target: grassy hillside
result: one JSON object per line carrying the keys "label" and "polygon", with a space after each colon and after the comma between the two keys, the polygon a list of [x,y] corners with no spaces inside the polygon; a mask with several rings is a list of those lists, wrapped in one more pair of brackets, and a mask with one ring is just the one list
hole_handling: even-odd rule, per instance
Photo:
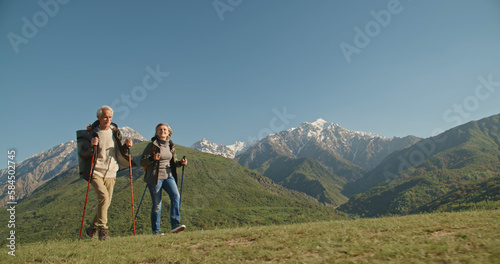
{"label": "grassy hillside", "polygon": [[8,248],[3,247],[4,252],[0,256],[0,263],[158,263],[500,263],[500,209],[491,211],[472,211],[456,213],[437,213],[395,217],[317,222],[311,223],[209,230],[210,231],[190,231],[162,236],[142,235],[113,238],[107,241],[65,239],[17,245],[15,258],[7,254]]}
{"label": "grassy hillside", "polygon": [[[238,164],[231,160],[178,145],[176,154],[180,157],[186,155],[189,161],[185,173],[182,197],[181,220],[190,230],[213,229],[219,227],[229,227],[306,222],[313,220],[324,220],[337,218],[338,214],[330,207],[320,206],[316,200],[304,194],[289,190],[273,183],[267,178]],[[16,229],[18,242],[23,243],[43,240],[76,238],[78,236],[87,186],[87,182],[79,178],[75,167],[48,182],[16,206]],[[111,205],[108,212],[110,231],[111,236],[131,236],[132,216],[130,193],[129,171],[127,170],[120,173],[116,183]],[[147,190],[137,218],[136,227],[138,235],[151,233],[150,217],[151,199]],[[144,171],[139,166],[133,169],[135,208],[137,208],[146,185],[143,181]],[[88,227],[96,211],[97,201],[93,188],[90,187],[84,227]],[[170,230],[169,215],[169,196],[164,192],[163,197],[162,227],[164,232]],[[134,145],[132,155],[137,163],[147,142]],[[9,229],[3,224],[0,228],[0,236],[5,237]],[[9,216],[1,213],[0,222],[6,223]],[[1,239],[0,245],[4,245],[7,241]],[[179,182],[182,170],[179,168]]]}
{"label": "grassy hillside", "polygon": [[[409,148],[392,154],[379,166],[357,182],[359,191],[372,188],[354,196],[338,209],[351,214],[357,214],[363,216],[374,216],[392,214],[405,214],[431,210],[439,204],[448,203],[450,208],[460,209],[454,205],[453,197],[459,198],[454,192],[461,191],[459,196],[466,196],[468,191],[474,191],[475,187],[469,188],[465,187],[500,177],[500,114],[477,121],[468,123],[450,130],[436,137],[424,140]],[[485,196],[470,194],[476,197],[471,205],[475,206],[480,202],[494,202],[498,200],[498,196],[493,195]],[[387,175],[396,172],[396,174]]]}
{"label": "grassy hillside", "polygon": [[282,156],[264,163],[258,170],[260,172],[282,186],[305,193],[315,198],[320,202],[338,206],[348,200],[341,192],[346,180],[339,177],[333,173],[333,171],[320,163],[310,158],[305,158],[293,159]]}
{"label": "grassy hillside", "polygon": [[434,211],[447,212],[469,210],[481,208],[488,209],[495,209],[500,208],[500,176],[491,178],[475,183],[462,186],[442,197],[440,197],[429,203],[419,208],[418,210],[424,212],[430,212]]}
{"label": "grassy hillside", "polygon": [[268,144],[261,144],[260,147],[265,150],[260,153],[256,150],[253,152],[248,151],[237,157],[237,161],[244,166],[251,168],[271,179],[277,183],[290,189],[305,193],[315,198],[322,203],[338,206],[346,201],[347,197],[342,193],[344,186],[347,182],[353,181],[362,177],[364,170],[358,166],[340,157],[316,146],[310,146],[307,150],[317,156],[317,159],[305,156],[301,157],[290,157],[281,155]]}
{"label": "grassy hillside", "polygon": [[498,171],[500,157],[500,115],[495,115],[480,120],[467,123],[449,130],[439,135],[425,139],[403,150],[394,152],[385,159],[375,168],[367,173],[361,178],[355,182],[347,183],[344,193],[348,197],[365,192],[373,187],[383,185],[390,181],[401,181],[413,176],[422,174],[433,171],[461,169],[467,167],[474,169],[482,166],[485,171]]}

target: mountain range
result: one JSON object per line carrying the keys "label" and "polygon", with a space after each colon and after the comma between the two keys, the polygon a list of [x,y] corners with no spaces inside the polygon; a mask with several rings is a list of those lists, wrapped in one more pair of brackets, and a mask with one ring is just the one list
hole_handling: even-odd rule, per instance
{"label": "mountain range", "polygon": [[[499,114],[462,125],[430,138],[422,139],[412,136],[388,138],[371,133],[346,130],[339,125],[320,119],[310,123],[306,122],[297,127],[270,135],[252,144],[248,144],[234,157],[239,163],[259,172],[285,187],[303,192],[327,204],[342,205],[339,209],[347,213],[368,216],[391,214],[403,214],[447,208],[464,208],[463,201],[458,207],[450,197],[458,198],[457,193],[465,195],[471,190],[477,190],[475,195],[470,194],[467,198],[459,196],[461,201],[468,200],[472,205],[485,200],[496,201],[500,199],[498,179],[500,169],[499,138],[498,140]],[[214,143],[205,143],[205,146],[218,146],[219,151],[224,148]],[[483,193],[478,193],[478,186],[487,186]],[[209,147],[204,147],[202,151],[212,152]]]}
{"label": "mountain range", "polygon": [[[302,191],[324,203],[338,205],[346,201],[348,197],[342,194],[344,184],[360,179],[366,171],[373,168],[392,152],[405,148],[417,142],[420,138],[413,136],[387,138],[376,134],[364,132],[348,130],[335,123],[328,122],[322,119],[311,122],[305,122],[298,127],[282,131],[268,136],[252,144],[247,143],[234,157],[242,165],[256,170],[279,184],[291,189]],[[224,154],[225,146],[203,140],[204,144],[199,150],[228,157],[234,153]],[[199,146],[193,144],[193,149]],[[315,173],[310,173],[312,169]]]}
{"label": "mountain range", "polygon": [[316,121],[303,123],[299,127],[286,130],[270,135],[256,142],[235,142],[234,144],[226,146],[203,139],[193,144],[191,147],[205,152],[220,155],[230,158],[234,158],[245,155],[243,162],[247,164],[250,168],[255,168],[260,166],[257,156],[269,151],[269,148],[278,155],[293,158],[310,157],[315,159],[320,157],[318,150],[325,151],[331,155],[335,155],[360,167],[366,170],[374,167],[392,152],[416,143],[420,138],[413,136],[408,136],[401,138],[397,137],[389,138],[372,133],[348,130],[335,123],[325,121],[324,119],[317,119]]}

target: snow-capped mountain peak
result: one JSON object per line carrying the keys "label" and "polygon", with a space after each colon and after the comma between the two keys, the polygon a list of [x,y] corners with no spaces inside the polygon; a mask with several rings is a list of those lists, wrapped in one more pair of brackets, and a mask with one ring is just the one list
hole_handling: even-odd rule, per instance
{"label": "snow-capped mountain peak", "polygon": [[191,148],[194,148],[199,150],[205,152],[217,155],[220,155],[227,158],[233,159],[247,148],[249,144],[244,142],[238,141],[230,145],[224,145],[212,142],[204,138],[192,144]]}
{"label": "snow-capped mountain peak", "polygon": [[147,140],[147,139],[133,129],[127,126],[123,126],[125,127],[121,127],[120,130],[122,133],[122,135],[123,139],[130,138],[132,139],[134,143],[145,141]]}
{"label": "snow-capped mountain peak", "polygon": [[406,147],[415,142],[416,138],[395,138],[391,139],[377,134],[365,132],[349,130],[344,128],[338,124],[320,118],[312,122],[305,122],[297,127],[281,131],[270,135],[255,142],[237,143],[227,146],[211,142],[205,139],[199,141],[193,144],[192,148],[230,158],[233,158],[240,155],[244,155],[253,159],[257,157],[261,154],[271,150],[278,155],[286,156],[294,158],[309,157],[320,159],[319,153],[322,151],[333,155],[337,155],[357,165],[367,169],[373,167],[392,151]]}
{"label": "snow-capped mountain peak", "polygon": [[327,126],[329,123],[323,119],[321,118],[320,118],[310,124],[319,129],[324,129],[326,124]]}
{"label": "snow-capped mountain peak", "polygon": [[332,133],[330,132],[335,131],[340,135],[344,136],[348,138],[358,137],[362,137],[367,139],[372,138],[380,138],[386,140],[390,138],[373,133],[360,131],[350,130],[344,128],[337,123],[329,122],[321,118],[320,118],[315,121],[310,123],[309,122],[305,122],[298,127],[294,128],[288,129],[289,132],[301,130],[306,131],[309,137],[320,137],[326,133]]}

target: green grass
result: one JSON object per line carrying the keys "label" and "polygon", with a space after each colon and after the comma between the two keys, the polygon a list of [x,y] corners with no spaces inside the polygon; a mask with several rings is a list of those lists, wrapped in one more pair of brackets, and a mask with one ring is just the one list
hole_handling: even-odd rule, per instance
{"label": "green grass", "polygon": [[123,237],[115,237],[107,241],[65,239],[17,245],[15,258],[7,254],[8,249],[4,248],[0,258],[0,262],[25,263],[500,263],[500,210],[484,210],[449,213],[438,213],[366,219],[342,220],[322,222],[223,229],[190,231],[162,236],[142,235]]}

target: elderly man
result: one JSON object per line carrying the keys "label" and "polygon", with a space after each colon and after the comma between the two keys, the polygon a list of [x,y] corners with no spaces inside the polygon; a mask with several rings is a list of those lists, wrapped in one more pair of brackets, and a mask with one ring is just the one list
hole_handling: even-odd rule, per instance
{"label": "elderly man", "polygon": [[[128,148],[132,147],[132,140],[128,137],[122,145],[122,135],[116,124],[112,123],[113,111],[110,107],[105,105],[99,108],[97,112],[97,119],[89,129],[89,139],[91,148],[86,148],[80,151],[80,156],[85,159],[89,160],[88,165],[84,174],[88,175],[92,169],[90,167],[92,154],[92,150],[95,149],[94,162],[94,169],[92,175],[91,183],[97,195],[98,201],[98,206],[96,214],[90,227],[86,230],[88,235],[92,238],[99,238],[99,240],[109,239],[109,230],[107,224],[108,221],[107,214],[111,201],[117,172],[129,167],[128,157],[126,153]],[[132,160],[132,167],[136,165]]]}

